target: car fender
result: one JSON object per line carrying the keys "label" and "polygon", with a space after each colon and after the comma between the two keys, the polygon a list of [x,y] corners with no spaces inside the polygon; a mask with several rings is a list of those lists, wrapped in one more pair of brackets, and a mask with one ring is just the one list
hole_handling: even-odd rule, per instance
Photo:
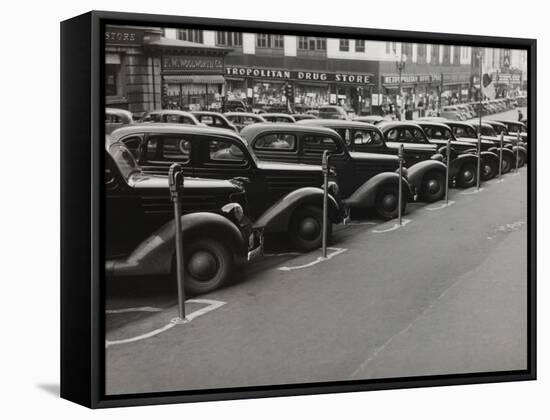
{"label": "car fender", "polygon": [[443,162],[435,160],[426,160],[417,163],[408,168],[408,181],[410,185],[414,188],[416,192],[420,191],[422,187],[423,178],[426,173],[430,171],[434,171],[441,172],[445,177],[446,170],[446,166]]}
{"label": "car fender", "polygon": [[[161,227],[139,244],[127,258],[118,260],[110,260],[106,262],[106,275],[136,275],[169,274],[172,268],[175,251],[175,221],[172,220]],[[183,243],[193,238],[202,237],[208,237],[220,240],[233,252],[237,260],[241,260],[247,256],[247,243],[237,226],[226,218],[218,214],[209,212],[197,212],[181,216],[181,224]]]}
{"label": "car fender", "polygon": [[451,177],[456,176],[464,164],[468,163],[472,163],[477,166],[477,156],[469,153],[465,153],[458,156],[452,160],[449,169],[449,174]]}
{"label": "car fender", "polygon": [[359,187],[351,196],[343,201],[350,207],[361,208],[371,208],[375,205],[375,201],[379,190],[383,187],[387,185],[397,186],[400,178],[401,179],[404,191],[406,192],[408,199],[412,199],[414,196],[409,183],[405,178],[399,176],[399,174],[392,172],[384,172],[376,175],[368,180]]}
{"label": "car fender", "polygon": [[485,161],[494,161],[498,168],[499,155],[495,153],[488,151],[482,151],[481,154],[482,162]]}
{"label": "car fender", "polygon": [[[254,228],[263,228],[265,233],[284,232],[288,231],[289,226],[293,212],[298,208],[307,205],[317,205],[322,207],[324,193],[322,188],[314,187],[302,187],[287,194],[266,210],[254,223]],[[341,207],[333,196],[329,194],[328,201],[329,219],[334,223],[338,223],[342,221],[343,214]]]}

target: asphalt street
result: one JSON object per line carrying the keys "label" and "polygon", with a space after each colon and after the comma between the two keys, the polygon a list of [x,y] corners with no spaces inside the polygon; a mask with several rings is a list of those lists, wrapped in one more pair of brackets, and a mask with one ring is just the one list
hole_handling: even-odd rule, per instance
{"label": "asphalt street", "polygon": [[[327,261],[319,258],[320,252],[300,255],[278,251],[269,253],[242,271],[234,283],[223,289],[188,301],[189,323],[175,324],[170,321],[177,316],[175,286],[166,279],[124,279],[109,287],[107,304],[106,394],[117,394],[314,382],[524,369],[526,365],[527,217],[527,171],[526,167],[483,184],[482,189],[451,190],[449,207],[442,202],[430,204],[410,204],[401,227],[394,222],[366,220],[336,227]],[[517,118],[517,111],[512,111],[505,118]]]}

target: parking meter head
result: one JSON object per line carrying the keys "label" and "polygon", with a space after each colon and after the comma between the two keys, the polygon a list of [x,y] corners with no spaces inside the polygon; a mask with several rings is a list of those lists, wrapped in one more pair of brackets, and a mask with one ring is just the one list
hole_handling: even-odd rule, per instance
{"label": "parking meter head", "polygon": [[169,186],[171,195],[174,200],[184,184],[183,167],[180,163],[175,163],[170,166],[168,174]]}

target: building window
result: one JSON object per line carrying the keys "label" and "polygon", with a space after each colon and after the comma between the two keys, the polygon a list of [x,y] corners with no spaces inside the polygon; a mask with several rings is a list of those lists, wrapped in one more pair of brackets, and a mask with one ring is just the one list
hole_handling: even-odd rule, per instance
{"label": "building window", "polygon": [[118,87],[119,85],[118,80],[118,76],[120,69],[120,65],[114,64],[106,64],[105,69],[105,96],[118,96]]}
{"label": "building window", "polygon": [[203,31],[201,30],[185,29],[178,29],[177,32],[177,39],[180,40],[192,42],[197,43],[203,43]]}
{"label": "building window", "polygon": [[459,65],[460,63],[460,51],[461,47],[457,46],[454,46],[453,51],[453,62],[455,65]]}
{"label": "building window", "polygon": [[446,45],[444,46],[443,47],[443,64],[450,64],[450,46]]}
{"label": "building window", "polygon": [[223,46],[238,46],[238,47],[242,46],[242,33],[238,32],[216,32],[216,45]]}
{"label": "building window", "polygon": [[326,51],[326,38],[308,37],[298,37],[298,50],[321,51]]}
{"label": "building window", "polygon": [[425,64],[427,61],[427,45],[425,44],[417,44],[417,63],[421,64]]}
{"label": "building window", "polygon": [[342,51],[349,51],[349,40],[347,39],[340,39],[339,44],[339,50]]}
{"label": "building window", "polygon": [[355,43],[355,51],[358,52],[365,52],[365,41],[363,40],[356,40]]}
{"label": "building window", "polygon": [[412,44],[408,43],[402,43],[401,50],[402,55],[406,58],[406,61],[411,61],[412,59]]}
{"label": "building window", "polygon": [[430,63],[433,64],[438,64],[440,55],[439,53],[440,47],[439,45],[432,45],[431,48]]}
{"label": "building window", "polygon": [[285,36],[281,35],[257,34],[256,39],[256,46],[259,48],[280,48],[280,49],[284,48],[284,37]]}

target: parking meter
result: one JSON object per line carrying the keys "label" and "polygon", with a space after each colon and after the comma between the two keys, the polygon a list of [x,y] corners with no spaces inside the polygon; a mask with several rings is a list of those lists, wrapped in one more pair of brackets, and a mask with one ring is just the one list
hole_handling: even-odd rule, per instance
{"label": "parking meter", "polygon": [[404,146],[405,145],[401,144],[398,151],[399,168],[398,191],[398,220],[400,226],[402,223],[402,175],[403,171],[404,151]]}
{"label": "parking meter", "polygon": [[168,176],[170,193],[174,208],[176,252],[176,269],[178,289],[178,299],[179,317],[181,321],[186,320],[185,303],[184,272],[183,237],[181,227],[181,207],[182,192],[184,184],[183,165],[175,163],[170,166]]}
{"label": "parking meter", "polygon": [[322,236],[322,252],[323,258],[327,258],[327,244],[328,204],[328,189],[329,167],[329,159],[330,155],[328,150],[324,150],[322,157],[322,169],[324,181],[323,188],[323,213]]}
{"label": "parking meter", "polygon": [[519,167],[519,155],[520,137],[520,133],[519,128],[517,133],[516,150],[516,172],[518,171]]}
{"label": "parking meter", "polygon": [[477,150],[477,190],[481,189],[480,188],[481,178],[480,173],[481,175],[481,125],[480,127],[480,131],[478,135]]}

